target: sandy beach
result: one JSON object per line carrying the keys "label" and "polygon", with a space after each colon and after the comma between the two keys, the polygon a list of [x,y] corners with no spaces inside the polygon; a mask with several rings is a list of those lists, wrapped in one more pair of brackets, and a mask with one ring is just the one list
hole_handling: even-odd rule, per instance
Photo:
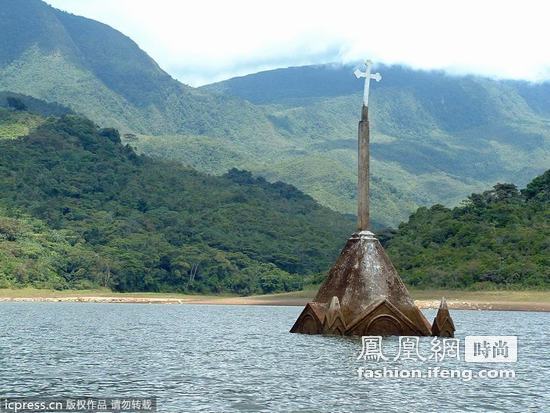
{"label": "sandy beach", "polygon": [[[233,296],[195,295],[152,293],[116,293],[109,291],[60,291],[29,289],[19,290],[0,290],[0,302],[65,302],[100,303],[169,304],[235,305],[294,306],[303,306],[314,297],[316,290],[311,290],[277,294],[249,296],[245,297]],[[550,311],[550,291],[471,291],[413,290],[412,294],[417,305],[422,309],[438,308],[441,297],[446,297],[450,309],[464,309],[510,311]]]}

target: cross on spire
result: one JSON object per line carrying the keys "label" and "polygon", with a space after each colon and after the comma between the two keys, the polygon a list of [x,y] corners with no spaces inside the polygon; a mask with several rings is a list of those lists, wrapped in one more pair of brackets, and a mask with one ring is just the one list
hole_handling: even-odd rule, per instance
{"label": "cross on spire", "polygon": [[371,74],[372,62],[371,60],[366,60],[365,63],[366,68],[364,72],[357,68],[354,72],[355,76],[359,79],[359,78],[364,77],[365,78],[364,91],[363,103],[365,107],[368,107],[369,90],[370,84],[370,79],[376,80],[378,83],[382,78],[379,72]]}

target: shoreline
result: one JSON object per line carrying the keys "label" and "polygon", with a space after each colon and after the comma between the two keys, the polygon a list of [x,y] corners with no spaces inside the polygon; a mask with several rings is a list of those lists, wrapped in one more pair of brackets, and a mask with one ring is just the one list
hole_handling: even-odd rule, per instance
{"label": "shoreline", "polygon": [[[249,305],[272,306],[303,306],[314,297],[315,291],[300,291],[296,292],[242,297],[238,296],[211,296],[153,293],[136,293],[122,294],[105,291],[75,292],[60,292],[36,290],[0,290],[0,303],[7,302],[54,302],[87,303],[136,304],[186,304],[209,305]],[[438,309],[440,302],[440,297],[446,296],[449,309],[460,310],[517,311],[529,311],[550,312],[550,291],[493,291],[484,292],[436,291],[412,291],[415,302],[420,309]]]}

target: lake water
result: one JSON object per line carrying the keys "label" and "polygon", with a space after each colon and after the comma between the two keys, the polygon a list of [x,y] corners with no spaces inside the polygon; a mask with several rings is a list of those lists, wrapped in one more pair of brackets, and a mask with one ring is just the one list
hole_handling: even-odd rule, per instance
{"label": "lake water", "polygon": [[[303,308],[295,307],[49,303],[2,303],[0,322],[0,397],[17,396],[95,396],[100,397],[141,396],[157,396],[159,412],[229,412],[233,411],[338,412],[550,412],[550,343],[548,339],[549,313],[465,311],[452,311],[459,339],[467,335],[518,335],[518,363],[483,364],[444,360],[438,363],[440,367],[460,369],[513,369],[517,377],[496,379],[424,378],[397,378],[359,379],[357,367],[424,367],[437,365],[432,361],[356,361],[361,349],[360,339],[296,335],[287,332]],[[395,337],[383,341],[384,352],[391,355],[399,347]],[[430,354],[430,338],[422,338],[420,344],[424,355]],[[425,311],[431,322],[436,312]]]}

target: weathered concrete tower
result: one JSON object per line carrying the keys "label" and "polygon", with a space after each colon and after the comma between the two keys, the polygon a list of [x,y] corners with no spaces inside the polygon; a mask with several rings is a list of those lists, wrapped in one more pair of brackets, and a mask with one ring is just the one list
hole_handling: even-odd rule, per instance
{"label": "weathered concrete tower", "polygon": [[321,286],[313,302],[308,303],[290,331],[294,333],[354,335],[362,336],[371,335],[414,335],[421,336],[438,335],[453,336],[455,327],[443,301],[433,328],[414,302],[382,246],[370,230],[369,185],[369,149],[370,131],[368,115],[368,103],[370,79],[381,81],[380,73],[371,74],[371,62],[367,60],[365,72],[355,71],[357,77],[365,77],[364,98],[358,132],[358,214],[357,231],[350,237],[335,264],[331,269],[326,280]]}

